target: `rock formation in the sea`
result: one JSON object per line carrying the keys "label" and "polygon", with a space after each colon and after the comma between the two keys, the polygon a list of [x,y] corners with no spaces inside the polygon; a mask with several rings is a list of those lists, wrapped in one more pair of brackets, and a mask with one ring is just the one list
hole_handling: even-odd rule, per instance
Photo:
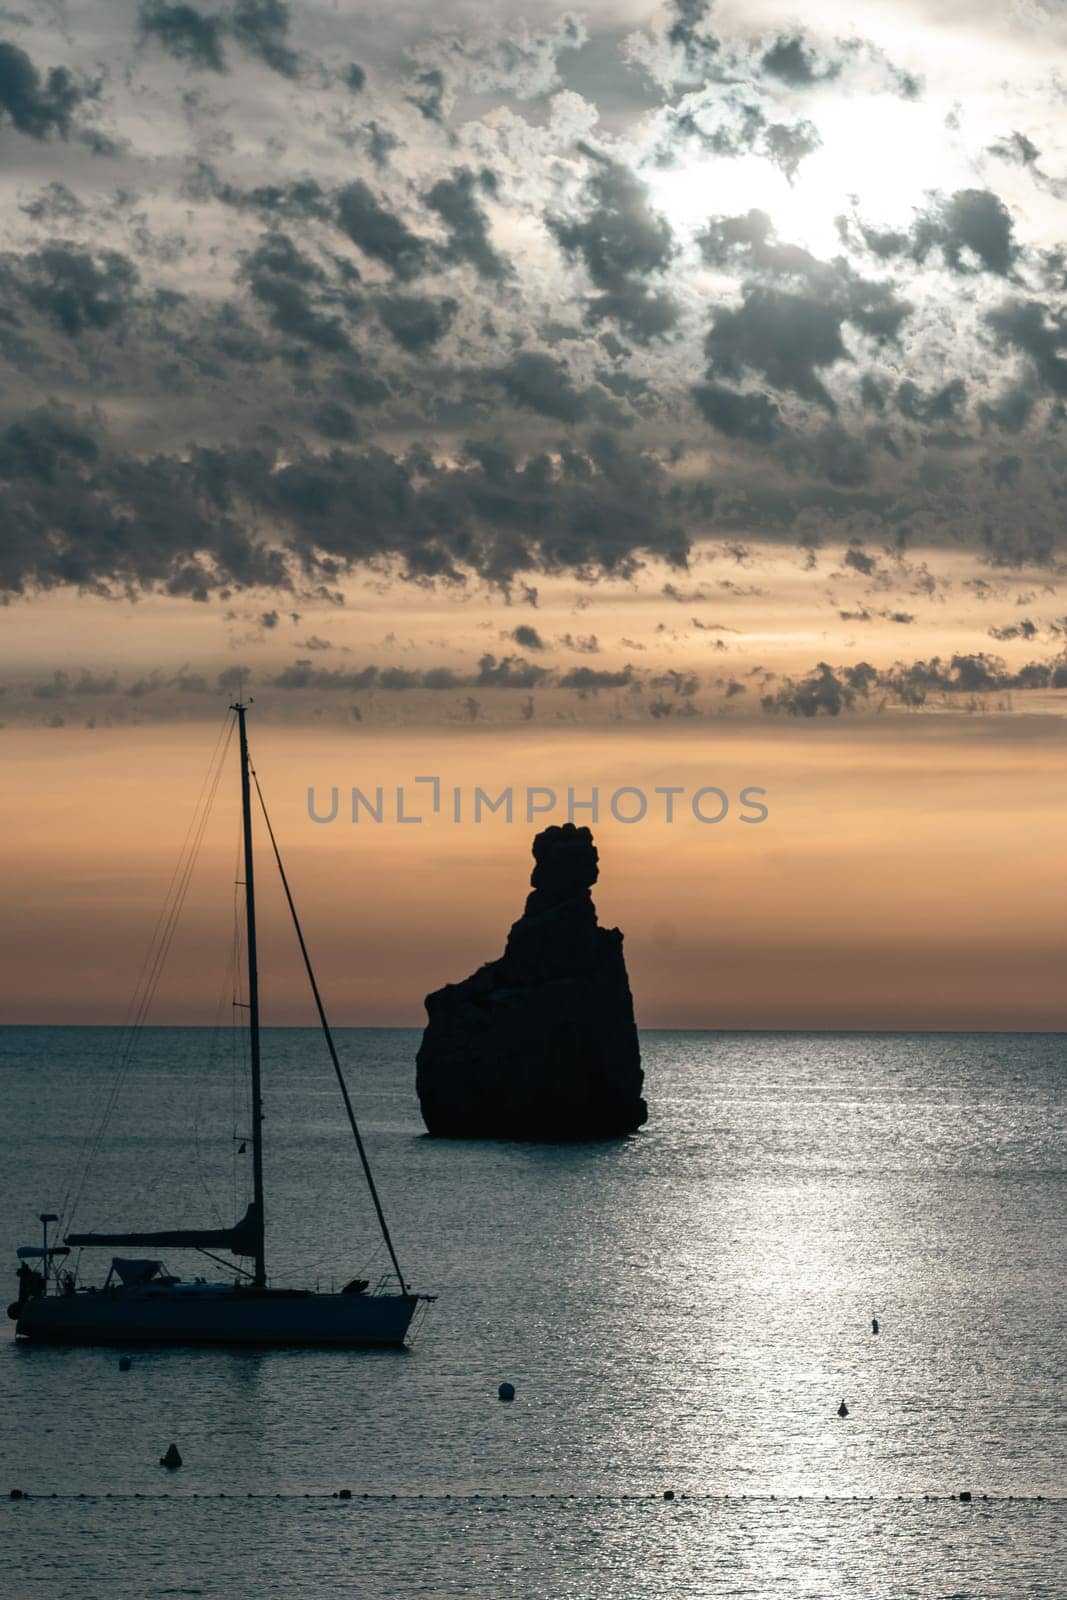
{"label": "rock formation in the sea", "polygon": [[458,984],[450,984],[426,997],[428,1022],[417,1058],[417,1087],[424,1121],[431,1134],[449,1137],[555,1140],[608,1139],[632,1132],[647,1120],[638,1039],[619,930],[599,928],[590,890],[598,875],[598,857],[589,828],[569,824],[549,827],[534,838],[532,886],[522,917],[512,926],[504,954]]}

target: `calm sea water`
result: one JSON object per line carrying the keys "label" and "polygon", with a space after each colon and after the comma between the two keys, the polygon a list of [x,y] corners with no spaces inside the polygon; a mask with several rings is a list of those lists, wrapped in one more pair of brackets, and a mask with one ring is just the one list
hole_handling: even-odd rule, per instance
{"label": "calm sea water", "polygon": [[[1063,1036],[644,1034],[650,1125],[621,1144],[559,1148],[437,1142],[422,1137],[413,1085],[414,1032],[351,1029],[339,1041],[405,1271],[417,1287],[440,1294],[409,1353],[147,1351],[120,1374],[117,1351],[36,1349],[0,1342],[0,1582],[13,1597],[267,1596],[476,1597],[906,1596],[985,1600],[1063,1596],[1067,1554],[1065,1439],[1065,1043]],[[38,1240],[37,1214],[79,1191],[80,1227],[228,1221],[246,1198],[250,1157],[236,1153],[248,1123],[243,1075],[226,1038],[202,1030],[148,1029],[124,1075],[105,1137],[81,1185],[83,1136],[115,1088],[116,1030],[0,1029],[0,1215],[14,1294],[14,1246]],[[327,1058],[314,1032],[266,1032],[268,1245],[274,1280],[324,1285],[384,1266]],[[187,1465],[168,1476],[156,1461],[174,1439]],[[188,1276],[205,1268],[171,1254],[168,1263]],[[513,1405],[496,1399],[502,1379],[517,1385]]]}

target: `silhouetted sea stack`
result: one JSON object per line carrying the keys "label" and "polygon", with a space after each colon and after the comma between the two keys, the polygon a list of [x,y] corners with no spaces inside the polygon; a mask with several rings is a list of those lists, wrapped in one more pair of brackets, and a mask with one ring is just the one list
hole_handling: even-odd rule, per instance
{"label": "silhouetted sea stack", "polygon": [[627,1135],[647,1121],[638,1039],[619,930],[599,928],[590,890],[598,875],[598,856],[589,828],[566,824],[545,829],[532,843],[535,863],[524,913],[510,930],[504,955],[458,984],[450,984],[426,997],[428,1022],[417,1058],[417,1087],[424,1121],[431,1134],[448,1137],[554,1140],[604,1139]]}

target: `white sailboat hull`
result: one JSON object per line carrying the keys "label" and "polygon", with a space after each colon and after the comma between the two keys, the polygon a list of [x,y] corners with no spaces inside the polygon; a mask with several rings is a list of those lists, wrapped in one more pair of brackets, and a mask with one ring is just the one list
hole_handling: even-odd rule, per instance
{"label": "white sailboat hull", "polygon": [[420,1297],[407,1294],[332,1294],[277,1290],[233,1290],[225,1286],[191,1286],[184,1292],[170,1288],[124,1289],[41,1297],[27,1302],[16,1321],[16,1336],[31,1341],[71,1344],[237,1345],[266,1347],[323,1346],[350,1348],[403,1346]]}

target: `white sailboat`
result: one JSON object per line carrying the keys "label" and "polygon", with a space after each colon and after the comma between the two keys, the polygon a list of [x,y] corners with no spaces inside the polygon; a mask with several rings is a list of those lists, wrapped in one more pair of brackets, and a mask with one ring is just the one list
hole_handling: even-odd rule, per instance
{"label": "white sailboat", "polygon": [[[233,704],[239,737],[248,981],[247,997],[251,1083],[252,1198],[243,1217],[231,1228],[70,1232],[62,1245],[49,1247],[48,1226],[60,1218],[43,1212],[44,1245],[20,1248],[20,1299],[9,1307],[19,1339],[72,1344],[216,1344],[261,1346],[311,1345],[344,1347],[403,1346],[419,1304],[435,1297],[414,1293],[403,1277],[351,1103],[278,848],[249,755],[245,703]],[[274,1286],[267,1274],[262,1121],[260,1008],[257,957],[251,786],[254,782],[321,1024],[393,1272],[372,1291],[367,1280],[355,1279],[336,1292]],[[184,1281],[168,1272],[156,1251],[196,1249],[211,1257],[223,1250],[253,1266],[234,1266],[234,1277],[223,1282]],[[142,1253],[114,1257],[102,1286],[84,1286],[54,1265],[73,1250],[118,1247]],[[40,1259],[41,1271],[28,1265]]]}

